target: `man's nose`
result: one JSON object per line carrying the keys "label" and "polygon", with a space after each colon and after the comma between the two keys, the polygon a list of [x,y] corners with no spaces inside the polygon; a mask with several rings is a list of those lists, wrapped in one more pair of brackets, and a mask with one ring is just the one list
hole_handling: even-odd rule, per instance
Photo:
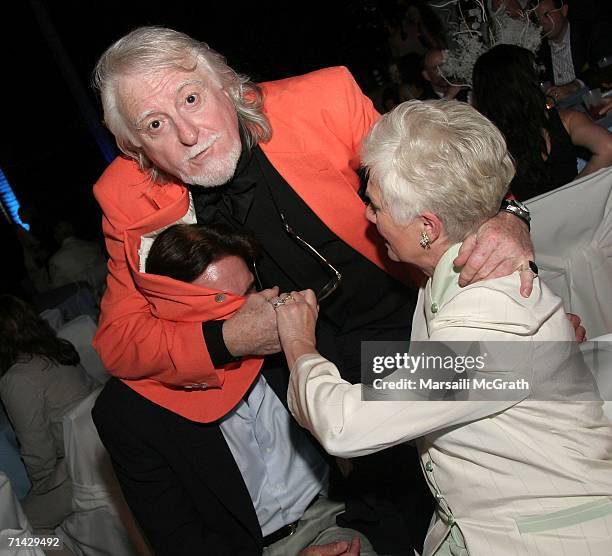
{"label": "man's nose", "polygon": [[176,128],[178,133],[178,137],[182,144],[190,146],[197,144],[198,140],[198,128],[186,119],[182,118],[176,121]]}

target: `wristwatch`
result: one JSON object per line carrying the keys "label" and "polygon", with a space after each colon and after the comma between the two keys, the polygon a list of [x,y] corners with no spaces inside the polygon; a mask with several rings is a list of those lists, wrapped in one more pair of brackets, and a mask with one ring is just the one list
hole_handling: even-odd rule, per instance
{"label": "wristwatch", "polygon": [[519,201],[514,199],[503,199],[500,208],[501,211],[505,211],[513,214],[523,220],[527,225],[530,228],[531,217],[529,209],[525,205]]}

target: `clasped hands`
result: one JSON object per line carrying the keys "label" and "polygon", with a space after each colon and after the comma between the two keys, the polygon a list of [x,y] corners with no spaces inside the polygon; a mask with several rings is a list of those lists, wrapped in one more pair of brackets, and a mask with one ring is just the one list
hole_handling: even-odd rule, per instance
{"label": "clasped hands", "polygon": [[315,328],[318,311],[316,296],[312,290],[279,294],[279,287],[273,287],[247,296],[244,304],[234,316],[226,321],[223,326],[223,335],[226,346],[232,355],[237,356],[274,354],[281,350],[281,344],[288,358],[293,346],[309,347],[315,352]]}

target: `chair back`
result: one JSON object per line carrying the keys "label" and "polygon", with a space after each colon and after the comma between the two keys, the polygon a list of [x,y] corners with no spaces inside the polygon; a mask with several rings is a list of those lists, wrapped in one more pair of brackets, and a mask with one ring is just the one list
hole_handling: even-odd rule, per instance
{"label": "chair back", "polygon": [[73,485],[73,512],[56,531],[61,534],[69,548],[78,556],[150,556],[151,553],[126,503],[113,470],[110,458],[100,439],[90,413],[101,390],[100,387],[65,414],[63,422],[65,451],[66,462]]}
{"label": "chair back", "polygon": [[565,310],[577,314],[581,317],[589,338],[612,332],[612,167],[573,181],[555,190],[545,193],[526,202],[532,214],[532,236],[541,277],[555,293],[563,299]]}
{"label": "chair back", "polygon": [[57,334],[60,338],[66,339],[74,345],[78,352],[81,360],[81,364],[88,374],[100,384],[105,383],[110,377],[105,368],[98,354],[93,347],[92,343],[97,327],[92,318],[88,315],[81,315],[66,323],[60,328]]}

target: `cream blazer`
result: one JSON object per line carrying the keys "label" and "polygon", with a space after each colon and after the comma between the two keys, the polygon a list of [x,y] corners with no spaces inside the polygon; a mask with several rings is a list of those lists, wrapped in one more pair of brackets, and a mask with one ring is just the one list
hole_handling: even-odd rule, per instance
{"label": "cream blazer", "polygon": [[[602,402],[535,402],[362,401],[361,385],[352,385],[342,380],[336,367],[316,353],[302,356],[292,369],[288,397],[289,407],[300,424],[310,430],[330,454],[348,457],[365,455],[416,438],[423,471],[438,504],[425,544],[424,555],[434,555],[453,527],[461,530],[470,556],[587,554],[602,556],[612,555],[612,424],[602,415]],[[574,333],[564,313],[561,300],[536,278],[530,298],[520,297],[518,273],[459,289],[452,263],[458,247],[447,252],[418,298],[411,340],[468,340],[525,342],[517,351],[517,357],[536,341],[559,340],[573,341]],[[535,368],[546,370],[557,365],[561,349],[538,350]]]}

